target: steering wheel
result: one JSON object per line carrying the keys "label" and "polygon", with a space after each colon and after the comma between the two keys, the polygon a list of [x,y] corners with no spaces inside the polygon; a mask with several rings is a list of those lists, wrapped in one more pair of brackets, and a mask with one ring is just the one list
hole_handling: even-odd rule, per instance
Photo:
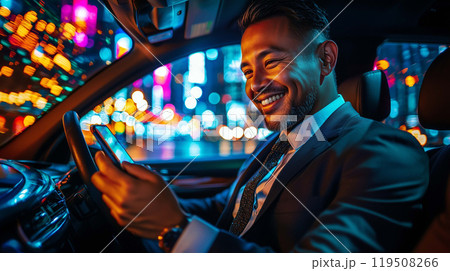
{"label": "steering wheel", "polygon": [[83,135],[80,125],[78,114],[74,111],[67,111],[64,115],[62,120],[65,134],[69,147],[76,165],[79,171],[88,193],[94,202],[99,208],[102,213],[110,217],[109,210],[101,198],[101,194],[91,182],[91,177],[98,169],[92,157]]}
{"label": "steering wheel", "polygon": [[[79,171],[87,191],[91,199],[98,208],[101,214],[110,226],[113,235],[120,233],[121,228],[110,214],[110,210],[103,201],[101,193],[97,189],[91,182],[91,177],[98,169],[92,157],[83,135],[80,125],[78,114],[73,111],[67,111],[64,115],[62,120],[65,134],[69,147],[76,165]],[[125,249],[140,252],[145,250],[141,241],[129,233],[125,231],[120,234],[124,238],[120,238],[120,246]]]}

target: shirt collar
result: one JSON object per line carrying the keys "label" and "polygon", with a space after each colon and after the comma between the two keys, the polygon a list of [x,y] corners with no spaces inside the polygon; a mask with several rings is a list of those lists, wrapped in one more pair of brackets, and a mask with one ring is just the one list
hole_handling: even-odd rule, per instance
{"label": "shirt collar", "polygon": [[[304,121],[300,123],[293,129],[287,134],[287,138],[292,148],[296,150],[299,148],[316,133],[325,122],[339,107],[345,103],[343,98],[339,93],[338,97],[326,106],[314,114],[306,116]],[[280,135],[286,136],[287,131],[282,131]]]}

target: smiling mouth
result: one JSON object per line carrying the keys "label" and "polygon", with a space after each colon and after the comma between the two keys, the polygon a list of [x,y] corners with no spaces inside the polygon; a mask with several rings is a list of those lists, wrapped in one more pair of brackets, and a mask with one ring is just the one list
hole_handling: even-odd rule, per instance
{"label": "smiling mouth", "polygon": [[283,94],[278,94],[271,96],[270,97],[260,101],[259,102],[264,106],[271,104],[283,97],[285,96],[285,93],[281,93]]}

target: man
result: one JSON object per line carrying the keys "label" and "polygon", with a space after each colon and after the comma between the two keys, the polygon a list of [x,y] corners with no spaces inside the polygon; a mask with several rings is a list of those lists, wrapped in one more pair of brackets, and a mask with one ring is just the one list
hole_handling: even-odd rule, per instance
{"label": "man", "polygon": [[267,127],[275,131],[286,129],[271,136],[265,144],[259,146],[243,165],[234,184],[229,189],[211,198],[186,200],[178,200],[159,175],[141,166],[124,163],[125,173],[119,170],[101,153],[95,156],[100,171],[92,176],[93,183],[103,194],[103,198],[117,222],[124,226],[137,217],[126,229],[139,236],[154,239],[158,237],[166,251],[184,252],[267,252],[271,251],[338,252],[398,251],[406,248],[415,217],[421,209],[420,199],[425,191],[428,179],[427,157],[413,137],[406,133],[359,116],[357,112],[337,94],[334,70],[338,54],[337,45],[327,37],[326,27],[328,23],[323,11],[311,2],[294,0],[278,1],[254,1],[243,16],[241,24],[245,30],[241,40],[242,58],[242,70],[246,77],[246,94],[264,116]]}

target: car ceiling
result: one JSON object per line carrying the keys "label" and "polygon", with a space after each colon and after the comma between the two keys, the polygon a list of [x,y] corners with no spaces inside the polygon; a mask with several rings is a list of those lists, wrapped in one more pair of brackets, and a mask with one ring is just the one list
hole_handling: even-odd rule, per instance
{"label": "car ceiling", "polygon": [[[397,35],[425,35],[442,36],[447,37],[450,30],[450,1],[446,0],[374,0],[364,1],[356,0],[352,1],[346,0],[316,0],[317,3],[327,11],[330,21],[337,16],[331,26],[331,33],[333,38],[340,38],[349,36],[354,37],[389,37]],[[237,20],[245,7],[250,1],[240,0],[220,0],[221,4],[215,25],[215,30],[239,31],[237,24]],[[109,2],[121,1],[126,2],[136,0],[109,0]],[[221,35],[224,32],[218,31]],[[348,8],[343,10],[348,4]],[[176,37],[178,42],[180,37]]]}
{"label": "car ceiling", "polygon": [[[239,42],[241,33],[237,24],[237,19],[250,1],[240,0],[221,0],[212,34],[192,39],[185,39],[183,27],[175,31],[172,39],[156,44],[150,44],[140,30],[135,21],[135,9],[139,9],[144,0],[103,0],[135,41],[134,49],[126,56],[99,73],[52,110],[21,134],[0,149],[0,157],[12,159],[41,159],[50,156],[56,138],[61,138],[62,132],[61,117],[67,110],[75,110],[82,115],[104,99],[123,87],[161,65],[154,56],[164,64],[193,52]],[[317,0],[318,4],[326,9],[330,21],[337,16],[330,26],[331,37],[338,43],[340,52],[337,69],[338,82],[356,74],[364,72],[371,68],[376,55],[376,49],[385,39],[398,40],[450,43],[450,0],[400,0],[396,1],[386,0],[354,1],[341,13],[342,9],[351,2],[347,0]]]}

